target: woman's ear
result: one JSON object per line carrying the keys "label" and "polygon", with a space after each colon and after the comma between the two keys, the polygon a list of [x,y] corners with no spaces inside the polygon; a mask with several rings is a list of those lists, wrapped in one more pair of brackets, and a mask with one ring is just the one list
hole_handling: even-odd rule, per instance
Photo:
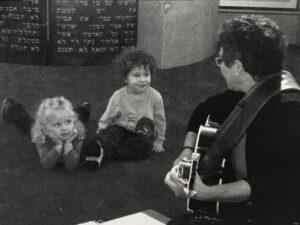
{"label": "woman's ear", "polygon": [[243,65],[240,60],[237,60],[237,58],[234,62],[234,71],[237,76],[239,76],[239,75],[244,69]]}

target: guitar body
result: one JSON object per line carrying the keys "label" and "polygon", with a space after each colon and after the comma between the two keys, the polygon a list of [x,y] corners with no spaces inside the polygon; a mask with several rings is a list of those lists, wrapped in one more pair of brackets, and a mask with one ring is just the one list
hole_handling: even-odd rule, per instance
{"label": "guitar body", "polygon": [[[209,120],[209,117],[204,126],[200,125],[198,132],[195,146],[193,154],[191,160],[184,160],[179,163],[178,176],[179,180],[184,183],[189,191],[194,191],[194,184],[196,173],[201,174],[201,171],[198,171],[198,167],[201,163],[201,159],[206,153],[214,142],[216,138],[219,125]],[[219,203],[213,202],[207,202],[200,201],[193,199],[187,198],[187,210],[190,212],[202,212],[204,211],[210,213],[219,214]],[[224,167],[224,164],[220,166],[220,170],[205,184],[210,185],[221,184],[222,180],[221,174],[222,167]]]}
{"label": "guitar body", "polygon": [[[229,172],[231,169],[227,167],[225,173],[225,158],[220,159],[221,163],[215,173],[208,179],[202,175],[198,169],[201,165],[201,160],[210,149],[216,138],[219,126],[217,123],[210,121],[208,116],[205,126],[200,126],[198,132],[194,150],[191,160],[184,159],[178,164],[177,174],[178,178],[186,187],[190,191],[194,190],[195,175],[198,173],[203,181],[206,185],[221,185],[224,180],[224,175],[226,176],[225,180],[228,182],[233,181],[234,174]],[[220,202],[206,201],[201,201],[189,198],[187,200],[187,213],[171,220],[168,225],[219,225],[250,225],[249,221],[244,219],[247,212],[242,205],[229,205],[231,203],[223,204],[227,206],[221,209]],[[233,208],[235,212],[233,217],[226,215],[226,220],[223,215],[219,216],[222,209],[225,215],[227,210],[232,211]]]}

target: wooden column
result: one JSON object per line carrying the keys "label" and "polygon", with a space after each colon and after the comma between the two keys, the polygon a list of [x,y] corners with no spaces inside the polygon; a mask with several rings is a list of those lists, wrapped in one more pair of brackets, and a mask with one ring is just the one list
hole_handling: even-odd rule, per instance
{"label": "wooden column", "polygon": [[206,0],[188,0],[182,1],[170,0],[139,0],[138,33],[138,47],[142,48],[154,55],[158,62],[159,68],[167,68],[190,64],[203,60],[215,53],[215,45],[217,37],[218,23],[218,1]]}

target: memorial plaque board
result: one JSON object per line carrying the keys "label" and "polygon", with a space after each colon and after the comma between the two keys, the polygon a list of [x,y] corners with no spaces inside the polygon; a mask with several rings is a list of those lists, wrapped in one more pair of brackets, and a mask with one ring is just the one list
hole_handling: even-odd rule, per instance
{"label": "memorial plaque board", "polygon": [[51,50],[50,61],[54,64],[63,65],[67,64],[76,65],[80,65],[97,64],[108,61],[125,47],[136,45],[137,37],[137,0],[53,0],[54,4],[50,7],[52,10],[50,14],[51,22]]}
{"label": "memorial plaque board", "polygon": [[41,3],[42,0],[8,0],[4,1],[0,1],[0,61],[3,62],[19,63],[32,64],[40,64],[44,62],[45,56],[44,58],[45,53],[44,48],[46,40],[45,39],[46,29],[45,22],[46,14],[44,6]]}
{"label": "memorial plaque board", "polygon": [[0,2],[0,61],[7,62],[38,64],[45,63],[51,65],[83,65],[100,64],[104,62],[108,62],[125,47],[136,46],[137,40],[137,0],[9,0]]}

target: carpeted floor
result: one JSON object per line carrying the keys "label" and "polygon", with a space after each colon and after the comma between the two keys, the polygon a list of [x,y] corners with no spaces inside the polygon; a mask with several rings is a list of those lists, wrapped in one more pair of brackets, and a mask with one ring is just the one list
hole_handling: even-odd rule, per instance
{"label": "carpeted floor", "polygon": [[[185,125],[197,103],[214,94],[225,90],[225,84],[214,63],[213,57],[202,62],[187,66],[158,71],[152,80],[153,87],[160,91],[164,99],[167,121],[167,130],[164,154],[153,154],[148,160],[136,162],[132,161],[112,161],[104,163],[99,171],[92,172],[80,167],[73,171],[67,171],[59,168],[49,171],[42,169],[38,160],[37,152],[28,138],[21,135],[13,126],[6,124],[0,119],[0,149],[1,153],[0,162],[0,224],[7,225],[69,225],[100,218],[106,220],[149,209],[153,209],[170,217],[183,213],[185,209],[185,199],[175,199],[173,194],[163,183],[165,174],[170,168],[172,162],[181,150],[185,132]],[[91,134],[95,132],[97,121],[105,109],[108,100],[113,91],[122,86],[122,82],[112,67],[97,66],[89,67],[52,67],[6,64],[1,63],[0,68],[0,100],[11,97],[25,104],[29,112],[33,113],[41,100],[46,97],[59,95],[63,95],[70,99],[75,105],[87,100],[91,103],[93,108],[90,122],[88,128]],[[300,81],[300,48],[292,48],[289,54],[286,68],[293,72]]]}

